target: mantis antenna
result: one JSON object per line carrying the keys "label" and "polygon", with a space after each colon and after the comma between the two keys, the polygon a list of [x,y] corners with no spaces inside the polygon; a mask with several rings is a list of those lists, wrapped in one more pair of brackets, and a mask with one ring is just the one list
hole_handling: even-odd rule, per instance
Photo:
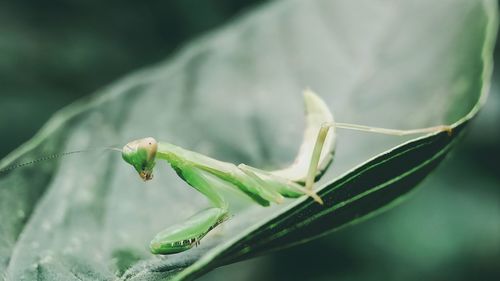
{"label": "mantis antenna", "polygon": [[0,175],[3,174],[8,173],[8,172],[13,170],[19,168],[36,164],[47,160],[51,160],[75,154],[79,154],[81,153],[93,151],[101,149],[104,150],[109,150],[122,152],[122,150],[118,148],[112,147],[105,147],[101,148],[94,148],[82,150],[78,150],[72,151],[53,154],[45,156],[42,157],[34,160],[22,163],[20,163],[8,166],[2,169],[0,169]]}

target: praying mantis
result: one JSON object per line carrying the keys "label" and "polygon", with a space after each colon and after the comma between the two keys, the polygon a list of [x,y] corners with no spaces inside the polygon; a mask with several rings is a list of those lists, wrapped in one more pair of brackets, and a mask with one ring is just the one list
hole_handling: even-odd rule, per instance
{"label": "praying mantis", "polygon": [[313,189],[314,182],[320,178],[332,161],[335,148],[335,128],[341,128],[400,136],[412,134],[431,133],[441,131],[451,132],[452,127],[444,125],[410,130],[398,130],[335,122],[333,116],[325,102],[316,94],[310,90],[305,90],[304,95],[306,114],[306,126],[301,146],[294,162],[289,166],[280,170],[268,171],[242,164],[237,165],[217,160],[199,153],[165,142],[159,142],[151,137],[135,140],[126,144],[122,150],[122,158],[133,167],[144,181],[150,181],[153,177],[153,171],[156,161],[161,160],[167,161],[182,180],[208,198],[212,206],[197,213],[179,224],[171,226],[160,232],[154,237],[150,244],[150,253],[165,255],[179,253],[190,249],[196,245],[213,229],[229,218],[229,201],[222,195],[221,188],[230,188],[238,190],[244,196],[248,196],[254,202],[262,206],[268,206],[272,203],[278,204],[283,202],[285,198],[297,198],[303,196],[308,196],[319,204],[324,204],[322,200]]}

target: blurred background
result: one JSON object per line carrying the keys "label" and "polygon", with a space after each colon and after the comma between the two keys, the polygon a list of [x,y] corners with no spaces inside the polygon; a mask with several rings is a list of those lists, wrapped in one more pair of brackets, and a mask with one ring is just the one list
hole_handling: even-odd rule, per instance
{"label": "blurred background", "polygon": [[[498,163],[500,152],[500,72],[495,69],[489,100],[463,140],[433,174],[429,176],[405,203],[369,221],[341,230],[310,243],[261,257],[220,268],[204,276],[200,280],[404,280],[500,280],[500,170]],[[18,0],[0,2],[0,158],[4,156],[34,135],[54,112],[73,101],[86,96],[130,72],[165,59],[189,40],[229,21],[266,0],[216,0],[126,1],[62,0],[48,1]],[[500,68],[500,48],[498,42],[495,52],[495,64]]]}
{"label": "blurred background", "polygon": [[77,99],[89,94],[134,70],[156,63],[166,58],[190,39],[222,24],[251,6],[265,1],[247,0],[211,0],[203,1],[189,0],[161,1],[157,0],[143,1],[111,0],[107,1],[85,0],[57,0],[53,1],[19,0],[0,2],[0,126],[1,136],[0,157],[4,156],[22,143],[28,140],[48,119],[57,110]]}

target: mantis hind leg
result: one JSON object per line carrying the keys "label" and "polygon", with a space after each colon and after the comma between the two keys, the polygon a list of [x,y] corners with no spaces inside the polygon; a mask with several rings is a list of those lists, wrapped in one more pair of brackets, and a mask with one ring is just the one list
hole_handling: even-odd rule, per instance
{"label": "mantis hind leg", "polygon": [[433,133],[442,131],[446,131],[451,136],[453,127],[446,125],[442,125],[430,127],[406,130],[391,129],[376,127],[345,123],[329,122],[325,122],[319,129],[309,164],[308,172],[306,177],[305,186],[306,190],[312,190],[313,185],[317,174],[318,174],[318,165],[325,141],[328,133],[331,128],[338,128],[369,132],[390,135],[401,136],[417,134]]}
{"label": "mantis hind leg", "polygon": [[218,225],[227,219],[228,211],[221,208],[208,208],[196,214],[189,218],[184,222],[170,227],[158,233],[150,243],[150,249],[153,254],[172,254],[181,252],[189,249],[198,244],[201,239],[209,232]]}

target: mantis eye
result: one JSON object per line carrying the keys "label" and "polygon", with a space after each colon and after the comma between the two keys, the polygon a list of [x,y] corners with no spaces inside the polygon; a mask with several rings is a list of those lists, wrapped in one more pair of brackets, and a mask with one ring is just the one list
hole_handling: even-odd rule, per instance
{"label": "mantis eye", "polygon": [[151,180],[153,178],[153,174],[150,172],[145,171],[141,171],[139,174],[141,178],[145,181]]}

